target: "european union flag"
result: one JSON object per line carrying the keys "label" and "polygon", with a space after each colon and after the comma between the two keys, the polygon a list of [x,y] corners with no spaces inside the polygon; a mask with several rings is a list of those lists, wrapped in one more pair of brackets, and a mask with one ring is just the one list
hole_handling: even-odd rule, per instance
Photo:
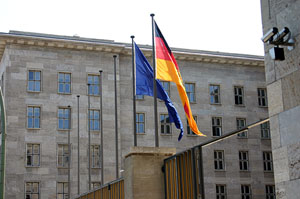
{"label": "european union flag", "polygon": [[[139,95],[144,95],[153,96],[153,76],[154,76],[152,67],[150,65],[145,57],[136,44],[134,43],[135,48],[136,68],[136,94]],[[178,139],[178,141],[180,141],[183,135],[183,126],[179,116],[176,109],[172,103],[169,97],[163,87],[160,81],[157,78],[156,82],[157,88],[157,97],[165,102],[165,104],[168,110],[170,121],[170,122],[174,122],[177,129],[180,129],[180,133]]]}

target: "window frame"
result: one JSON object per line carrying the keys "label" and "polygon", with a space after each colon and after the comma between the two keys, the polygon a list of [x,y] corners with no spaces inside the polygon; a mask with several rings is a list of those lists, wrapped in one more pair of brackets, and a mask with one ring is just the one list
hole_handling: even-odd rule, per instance
{"label": "window frame", "polygon": [[[71,157],[69,153],[69,148],[68,149],[67,151],[66,149],[67,155],[64,154],[66,154],[64,148],[64,146],[63,149],[63,153],[61,156],[59,153],[59,146],[62,146],[60,145],[70,147],[65,143],[57,143],[57,158],[56,156],[57,162],[57,168],[68,168],[68,163],[69,160],[70,162],[71,160]],[[62,157],[62,165],[59,164],[59,157]],[[64,158],[65,156],[68,157],[68,161],[66,161],[65,163],[64,161],[65,159]],[[72,149],[72,145],[70,148]],[[71,166],[71,161],[70,163]]]}
{"label": "window frame", "polygon": [[[92,144],[91,147],[91,154],[90,152],[91,158],[91,168],[96,169],[101,169],[101,151],[100,144]],[[95,162],[95,157],[98,157],[95,154],[95,149],[96,145],[98,147],[98,151],[99,165],[97,165],[95,164],[96,160]]]}
{"label": "window frame", "polygon": [[[39,143],[26,143],[25,148],[25,167],[29,167],[32,168],[37,167],[41,167],[41,144]],[[35,158],[32,158],[32,164],[30,165],[27,164],[28,156],[31,155],[31,157],[36,156],[38,156],[38,165],[34,165],[33,162],[34,162],[33,159]],[[39,152],[38,154],[34,153],[33,145],[39,145]],[[31,154],[29,154],[27,153],[28,145],[32,145]]]}
{"label": "window frame", "polygon": [[[138,135],[141,135],[146,134],[146,113],[142,112],[136,112],[136,132],[137,130],[136,134]],[[141,134],[139,131],[139,124],[143,124],[143,131]],[[142,122],[139,121],[139,116],[140,114],[143,115],[144,121]],[[138,118],[137,116],[138,114]]]}
{"label": "window frame", "polygon": [[[270,122],[268,121],[262,124],[260,124],[261,135],[261,139],[263,139],[270,140],[271,138],[270,126]],[[263,126],[266,125],[266,127]],[[268,133],[265,133],[266,132]],[[266,135],[268,136],[265,136]]]}
{"label": "window frame", "polygon": [[[58,75],[57,78],[57,93],[60,94],[67,95],[71,95],[72,93],[72,73],[70,72],[58,72],[57,75]],[[69,93],[64,91],[63,92],[60,92],[60,86],[59,86],[61,82],[60,81],[60,74],[63,74],[64,76],[64,82],[62,82],[64,86],[64,90],[65,90],[65,85],[69,83],[65,81],[65,75],[68,74],[70,75],[70,83],[69,81],[70,87],[70,91]]]}
{"label": "window frame", "polygon": [[[266,199],[276,199],[276,192],[275,185],[265,185],[265,189]],[[270,192],[270,187],[272,190],[271,194]]]}
{"label": "window frame", "polygon": [[[166,92],[169,97],[170,97],[170,96],[171,92],[170,94],[171,90],[171,85],[170,81],[164,81],[160,80],[161,83],[163,88]],[[168,85],[166,90],[165,85]]]}
{"label": "window frame", "polygon": [[[187,136],[196,136],[198,135],[194,133],[190,128],[188,121],[188,119],[186,119],[187,125]],[[197,125],[197,115],[193,115],[193,117]]]}
{"label": "window frame", "polygon": [[[209,89],[208,87],[209,91],[210,100],[209,98],[209,100],[211,105],[221,105],[221,86],[218,84],[209,84]],[[218,87],[218,91],[217,95],[214,91],[212,94],[211,90],[211,87]],[[218,96],[219,102],[215,102],[216,100],[215,101],[215,96]],[[212,103],[212,96],[214,100],[213,101]]]}
{"label": "window frame", "polygon": [[[58,196],[59,194],[62,195],[62,199],[69,199],[69,196],[68,189],[69,191],[68,186],[69,186],[68,182],[62,181],[58,181],[56,184],[56,197],[59,198]],[[62,185],[63,189],[63,192],[61,193],[58,192],[58,184],[62,184],[60,183],[64,184]],[[66,193],[65,190],[65,184],[67,184]]]}
{"label": "window frame", "polygon": [[[57,112],[57,125],[58,131],[67,131],[72,129],[72,121],[71,123],[72,119],[71,117],[72,113],[72,108],[70,107],[71,108],[67,107],[58,107]],[[68,120],[68,122],[69,128],[60,128],[59,126],[60,122],[59,111],[60,109],[64,109],[64,116],[65,114],[65,110],[67,110],[68,108],[69,112],[69,116],[67,119],[65,118],[61,118],[65,121],[66,120]],[[63,121],[63,127],[65,123]]]}
{"label": "window frame", "polygon": [[[262,152],[263,158],[263,164],[264,172],[272,172],[274,171],[273,160],[272,152],[270,151],[264,151]],[[271,158],[266,158],[269,157]]]}
{"label": "window frame", "polygon": [[[96,121],[98,121],[99,125],[99,129],[95,129],[90,127],[90,131],[96,132],[100,132],[101,128],[101,113],[100,109],[92,109],[92,108],[88,110],[88,114],[87,121],[88,119],[87,123],[88,121],[87,129],[89,128],[90,122],[92,120],[93,126],[95,126],[94,123]],[[99,112],[99,118],[98,120],[94,119],[92,119],[90,117],[90,111],[93,111],[93,116],[94,118],[94,113],[95,111]]]}
{"label": "window frame", "polygon": [[[237,130],[243,129],[244,128],[248,125],[247,124],[246,118],[236,118],[236,122]],[[241,139],[244,139],[248,138],[248,131],[244,131],[242,132],[237,134],[237,137]],[[238,121],[244,121],[244,125],[239,126],[240,122]]]}
{"label": "window frame", "polygon": [[[101,87],[100,82],[100,74],[92,73],[88,73],[87,76],[87,81],[86,79],[87,85],[87,95],[90,96],[99,97],[100,95],[100,85]],[[94,90],[94,86],[98,84],[92,83],[94,82],[90,83],[89,82],[89,76],[98,76],[98,83],[99,81],[98,88],[98,94],[94,94],[94,93],[93,91],[92,95],[91,93],[90,95],[88,84],[90,84],[91,87],[92,85],[92,89],[94,92]],[[102,76],[103,78],[103,73]]]}
{"label": "window frame", "polygon": [[[234,102],[235,106],[245,106],[245,91],[244,86],[235,85],[234,88]],[[241,95],[237,93],[236,95],[236,89],[241,89],[242,93]],[[241,100],[239,100],[241,97],[242,103],[239,102]],[[236,97],[238,97],[238,99],[236,102]],[[238,104],[237,102],[238,101]]]}
{"label": "window frame", "polygon": [[[214,150],[214,170],[217,171],[225,171],[225,154],[224,150]],[[222,157],[219,157],[219,154],[222,154]],[[222,166],[222,168],[220,168],[220,167],[220,162]]]}
{"label": "window frame", "polygon": [[40,182],[38,181],[25,181],[24,186],[24,193],[25,199],[27,198],[26,196],[28,195],[27,192],[28,194],[27,189],[27,184],[31,184],[31,190],[33,190],[33,184],[37,184],[38,185],[37,189],[38,187],[38,191],[36,192],[29,192],[30,197],[31,199],[33,194],[34,194],[38,196],[38,199],[40,199]]}
{"label": "window frame", "polygon": [[[42,92],[42,70],[38,69],[28,69],[27,72],[27,83],[26,88],[27,92],[32,93],[38,93]],[[29,82],[31,81],[35,82],[39,81],[40,83],[40,90],[38,91],[34,89],[35,90],[29,90]],[[40,80],[35,80],[35,72],[40,72]],[[29,80],[29,74],[30,72],[34,72],[34,80]],[[35,83],[34,86],[35,88]]]}
{"label": "window frame", "polygon": [[137,95],[136,93],[135,98],[137,101],[141,101],[145,99],[144,96],[145,95]]}
{"label": "window frame", "polygon": [[[258,102],[258,106],[263,108],[268,107],[268,100],[267,89],[265,88],[260,88],[262,87],[258,88],[257,87]],[[263,90],[265,94],[263,97],[261,94],[262,89]],[[265,102],[265,105],[262,105],[262,100],[266,101]]]}
{"label": "window frame", "polygon": [[[227,199],[227,189],[226,184],[216,184],[216,199]],[[223,187],[224,191],[222,194],[221,190],[221,187]]]}
{"label": "window frame", "polygon": [[[184,86],[185,86],[186,93],[190,103],[193,104],[197,103],[196,94],[196,83],[194,82],[185,82]],[[193,92],[189,91],[188,92],[187,85],[193,85],[194,89]],[[194,99],[193,97],[193,101],[191,101],[190,97],[190,93],[193,93]]]}
{"label": "window frame", "polygon": [[[26,128],[30,130],[36,130],[41,129],[41,123],[42,113],[42,109],[41,105],[27,105],[26,110]],[[28,113],[28,108],[33,108],[33,117],[32,115],[33,123],[33,127],[30,127],[29,128],[28,121],[29,118]],[[39,127],[37,128],[34,127],[35,125],[35,113],[34,109],[36,108],[39,108]]]}
{"label": "window frame", "polygon": [[[241,198],[244,199],[251,199],[252,197],[252,192],[251,185],[249,184],[242,184],[241,187]],[[248,187],[249,191],[248,194],[246,191],[245,193],[245,188]]]}
{"label": "window frame", "polygon": [[[212,137],[218,137],[222,136],[223,132],[223,126],[222,117],[214,116],[212,116],[211,119],[211,125],[212,133]],[[214,135],[214,127],[218,129],[220,129],[220,135]],[[214,123],[214,119],[219,119],[220,121],[220,125],[214,125],[215,121]]]}
{"label": "window frame", "polygon": [[[240,171],[250,171],[249,162],[249,152],[247,151],[242,151],[244,150],[240,151],[239,152],[239,165]],[[246,154],[246,159],[243,158],[243,154]],[[244,164],[245,163],[247,164]],[[245,168],[246,167],[248,168]]]}
{"label": "window frame", "polygon": [[[166,122],[166,115],[169,119],[169,114],[167,113],[162,113],[158,116],[160,116],[159,118],[160,122],[160,134],[163,135],[172,135],[172,123],[168,122]],[[164,131],[167,131],[167,127],[169,126],[169,130],[170,132],[168,133],[163,132],[165,133],[163,133],[161,129],[162,129],[162,125],[164,126]],[[161,116],[165,116],[164,117],[164,121],[162,124],[161,119]]]}

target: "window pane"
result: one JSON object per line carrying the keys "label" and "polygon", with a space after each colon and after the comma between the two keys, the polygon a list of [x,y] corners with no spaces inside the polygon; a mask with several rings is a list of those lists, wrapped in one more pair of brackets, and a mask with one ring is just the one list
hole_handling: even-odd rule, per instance
{"label": "window pane", "polygon": [[30,91],[34,91],[34,82],[33,81],[29,81],[28,84],[28,90]]}
{"label": "window pane", "polygon": [[39,81],[35,81],[35,91],[40,91],[41,90],[40,87],[40,82]]}
{"label": "window pane", "polygon": [[28,75],[29,79],[30,80],[34,80],[34,72],[33,71],[29,71]]}
{"label": "window pane", "polygon": [[40,76],[40,72],[38,71],[36,71],[35,74],[35,80],[41,80]]}

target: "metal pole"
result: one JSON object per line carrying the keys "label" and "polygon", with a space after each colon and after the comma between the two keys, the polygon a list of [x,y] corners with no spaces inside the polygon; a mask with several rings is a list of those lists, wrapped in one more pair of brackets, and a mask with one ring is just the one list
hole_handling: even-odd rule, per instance
{"label": "metal pole", "polygon": [[77,95],[77,115],[78,131],[78,138],[77,143],[78,141],[77,145],[78,143],[78,192],[77,192],[79,196],[80,192],[80,128],[79,121],[80,123],[79,112],[79,101],[80,95]]}
{"label": "metal pole", "polygon": [[91,145],[90,142],[91,144],[90,128],[90,92],[89,94],[90,88],[90,84],[88,84],[88,176],[89,190],[91,190],[91,164],[90,166],[91,162],[91,156],[90,149]]}
{"label": "metal pole", "polygon": [[114,79],[115,95],[115,140],[116,154],[115,152],[116,156],[116,179],[120,178],[119,177],[118,160],[118,122],[117,118],[118,120],[117,109],[117,89],[116,72],[116,60],[117,56],[115,55],[113,56],[114,60]]}
{"label": "metal pole", "polygon": [[154,74],[153,79],[154,101],[154,112],[155,130],[155,147],[159,147],[158,130],[158,126],[157,109],[157,95],[156,78],[156,63],[155,46],[155,29],[154,14],[151,14],[152,22],[152,38],[153,58],[153,70]]}
{"label": "metal pole", "polygon": [[205,199],[205,195],[204,180],[203,165],[203,157],[202,146],[200,146],[199,149],[199,167],[200,183],[200,189],[201,199]]}
{"label": "metal pole", "polygon": [[69,104],[68,109],[68,121],[69,119],[68,124],[68,152],[69,156],[68,161],[68,193],[70,197],[71,195],[71,187],[70,172],[71,166],[70,168],[71,164],[71,150],[70,137],[71,121],[71,107]]}
{"label": "metal pole", "polygon": [[135,68],[135,53],[134,40],[134,36],[131,36],[132,42],[132,72],[133,82],[132,80],[133,86],[133,121],[134,137],[134,146],[137,146],[137,137],[136,120],[136,96],[135,98],[136,94],[136,85]]}
{"label": "metal pole", "polygon": [[104,156],[103,149],[103,94],[102,96],[103,91],[102,82],[102,70],[99,70],[100,76],[100,81],[99,79],[100,87],[99,85],[100,91],[100,127],[101,133],[100,131],[101,135],[101,147],[100,145],[101,149],[101,183],[103,186],[104,182],[104,164],[103,160],[104,160],[103,154]]}
{"label": "metal pole", "polygon": [[1,87],[0,89],[0,100],[1,118],[1,161],[0,166],[1,166],[0,188],[0,198],[3,199],[4,199],[5,185],[5,153],[5,148],[6,130],[6,121],[5,108],[3,95]]}

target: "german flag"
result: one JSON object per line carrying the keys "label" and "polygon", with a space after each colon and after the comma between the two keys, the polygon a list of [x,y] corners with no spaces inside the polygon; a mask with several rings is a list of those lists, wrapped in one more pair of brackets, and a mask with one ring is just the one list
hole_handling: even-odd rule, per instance
{"label": "german flag", "polygon": [[162,34],[155,21],[155,39],[156,61],[156,78],[165,81],[169,81],[174,82],[177,86],[178,91],[180,96],[189,125],[192,131],[196,134],[200,136],[205,136],[205,135],[201,133],[198,129],[197,125],[193,117],[188,97],[186,93],[182,78],[180,74],[179,68],[172,52]]}

